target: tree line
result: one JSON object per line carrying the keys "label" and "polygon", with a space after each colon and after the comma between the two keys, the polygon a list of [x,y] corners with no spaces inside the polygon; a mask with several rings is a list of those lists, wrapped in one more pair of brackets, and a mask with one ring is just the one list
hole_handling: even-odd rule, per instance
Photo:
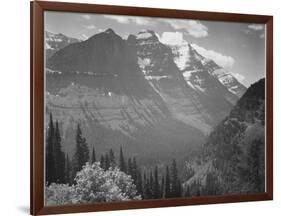
{"label": "tree line", "polygon": [[155,199],[180,197],[186,194],[183,192],[182,183],[179,177],[176,160],[172,160],[171,164],[166,166],[162,175],[160,175],[158,166],[156,165],[153,169],[143,172],[137,161],[136,157],[125,157],[122,146],[120,146],[119,154],[119,158],[116,158],[115,153],[112,149],[105,153],[101,154],[99,159],[97,158],[95,149],[93,145],[91,154],[85,137],[83,137],[81,128],[79,124],[77,124],[76,135],[76,145],[74,154],[72,159],[62,151],[61,139],[59,125],[57,120],[54,122],[52,115],[50,113],[48,126],[46,132],[46,174],[45,178],[47,186],[53,183],[62,184],[75,184],[75,176],[87,162],[94,163],[99,162],[101,168],[105,170],[117,167],[123,172],[130,176],[133,180],[133,182],[136,186],[139,195],[144,199]]}

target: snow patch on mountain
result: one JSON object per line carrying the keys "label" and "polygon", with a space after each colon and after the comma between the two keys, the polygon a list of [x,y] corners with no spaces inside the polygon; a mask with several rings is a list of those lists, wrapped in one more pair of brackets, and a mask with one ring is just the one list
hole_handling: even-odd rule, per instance
{"label": "snow patch on mountain", "polygon": [[136,38],[139,39],[145,39],[149,38],[153,36],[152,33],[148,32],[142,32],[138,34]]}
{"label": "snow patch on mountain", "polygon": [[144,77],[148,80],[155,80],[160,81],[158,80],[164,79],[171,78],[171,76],[146,76]]}
{"label": "snow patch on mountain", "polygon": [[180,45],[171,46],[173,52],[175,56],[174,60],[176,64],[179,68],[180,70],[184,70],[185,69],[190,58],[189,52],[189,48],[188,43],[182,43],[184,44]]}
{"label": "snow patch on mountain", "polygon": [[154,32],[150,30],[144,30],[140,31],[136,36],[136,39],[141,40],[139,39],[143,40],[156,36],[155,32]]}

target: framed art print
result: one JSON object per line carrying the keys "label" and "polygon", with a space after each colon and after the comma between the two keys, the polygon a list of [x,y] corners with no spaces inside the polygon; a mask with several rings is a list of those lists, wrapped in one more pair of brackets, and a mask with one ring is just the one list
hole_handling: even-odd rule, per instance
{"label": "framed art print", "polygon": [[36,1],[31,4],[31,214],[49,214],[174,206],[267,200],[273,199],[273,30],[273,17],[269,16],[159,9]]}

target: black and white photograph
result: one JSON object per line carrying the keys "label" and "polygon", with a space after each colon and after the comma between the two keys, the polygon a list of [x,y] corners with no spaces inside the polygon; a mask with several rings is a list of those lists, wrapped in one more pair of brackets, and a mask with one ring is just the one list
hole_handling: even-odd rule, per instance
{"label": "black and white photograph", "polygon": [[262,24],[151,17],[88,13],[44,11],[44,137],[45,141],[44,150],[44,201],[46,206],[57,206],[75,204],[109,203],[122,201],[182,198],[266,193],[265,155],[266,149],[266,111],[265,107],[266,99],[266,25]]}

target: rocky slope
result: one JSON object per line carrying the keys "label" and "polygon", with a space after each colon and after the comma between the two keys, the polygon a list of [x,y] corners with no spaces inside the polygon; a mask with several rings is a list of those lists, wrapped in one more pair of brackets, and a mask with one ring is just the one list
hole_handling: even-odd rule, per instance
{"label": "rocky slope", "polygon": [[[185,188],[190,187],[195,184],[200,185],[201,189],[207,186],[210,187],[216,185],[216,193],[243,193],[264,192],[264,176],[265,124],[265,79],[261,79],[250,87],[234,107],[226,118],[219,124],[215,128],[208,138],[206,143],[203,148],[201,153],[198,157],[196,163],[192,162],[188,164],[189,170],[192,166],[195,172],[193,176],[186,181]],[[208,185],[207,176],[211,174],[215,176],[212,185]]]}

